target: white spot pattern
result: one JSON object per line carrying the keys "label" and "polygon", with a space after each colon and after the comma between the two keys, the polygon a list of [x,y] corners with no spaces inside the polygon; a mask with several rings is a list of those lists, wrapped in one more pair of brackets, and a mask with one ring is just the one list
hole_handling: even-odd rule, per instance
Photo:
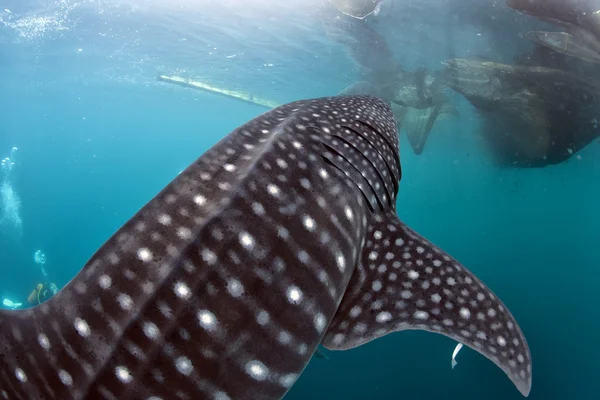
{"label": "white spot pattern", "polygon": [[86,321],[80,318],[76,318],[74,324],[75,328],[79,335],[83,337],[84,338],[88,337],[90,334],[90,330],[89,326]]}
{"label": "white spot pattern", "polygon": [[255,360],[246,363],[246,372],[254,379],[258,381],[262,381],[266,379],[269,372],[266,366],[262,362]]}
{"label": "white spot pattern", "polygon": [[122,382],[125,383],[129,383],[131,382],[133,378],[127,368],[123,366],[117,366],[115,370],[116,377]]}
{"label": "white spot pattern", "polygon": [[[493,344],[498,346],[497,359],[524,388],[531,380],[530,354],[519,328],[490,292],[466,271],[418,236],[406,233],[393,216],[399,175],[397,132],[392,112],[378,100],[370,98],[336,98],[327,100],[300,102],[280,107],[250,122],[222,141],[182,173],[99,251],[76,279],[64,289],[84,302],[66,307],[65,315],[54,316],[46,330],[36,332],[40,353],[58,346],[80,362],[85,375],[96,378],[97,398],[117,398],[125,386],[148,388],[148,399],[158,399],[152,388],[167,388],[174,370],[194,385],[173,388],[173,397],[227,400],[241,397],[236,386],[241,377],[232,375],[232,381],[211,382],[198,366],[206,360],[222,359],[223,352],[235,349],[222,365],[242,372],[256,382],[251,391],[261,397],[265,379],[270,389],[279,385],[281,396],[296,381],[299,371],[289,371],[268,355],[253,352],[252,341],[275,339],[283,358],[299,365],[307,361],[316,340],[327,330],[325,340],[336,346],[410,327],[451,333],[473,346],[477,330],[487,334],[480,345],[484,352]],[[116,341],[123,349],[90,363],[76,341],[67,344],[58,332],[74,328],[87,348],[105,350]],[[65,384],[78,385],[77,372],[63,368],[50,369]],[[26,382],[29,371],[11,359],[11,379]],[[460,318],[460,309],[468,309],[473,315],[493,309],[496,315],[485,320]],[[145,361],[144,347],[150,340],[162,356]],[[116,354],[133,355],[149,373],[138,376],[138,368]],[[105,365],[113,381],[95,373],[96,364]],[[315,325],[298,336],[292,326],[305,326]],[[339,305],[339,311],[329,327],[330,312]],[[41,306],[40,315],[48,315],[53,308]],[[192,339],[202,344],[188,353]],[[285,311],[271,310],[275,300]],[[21,336],[16,329],[9,336],[17,341]],[[165,357],[173,363],[155,363]],[[9,354],[1,344],[0,353]],[[31,397],[21,393],[16,398]]]}
{"label": "white spot pattern", "polygon": [[[351,288],[354,295],[345,297],[323,341],[324,345],[333,349],[353,347],[364,342],[366,338],[375,338],[395,330],[412,329],[423,329],[446,334],[481,352],[501,367],[521,391],[527,391],[530,384],[531,375],[521,376],[519,365],[526,363],[524,354],[530,354],[520,331],[515,329],[516,323],[492,293],[464,268],[438,249],[409,229],[398,223],[391,229],[382,229],[381,225],[374,224],[370,229],[372,236],[365,244],[361,261],[358,266],[357,276],[361,276],[361,291]],[[374,314],[361,312],[364,308],[378,311]],[[380,243],[389,243],[385,249]],[[518,353],[524,361],[519,363]],[[510,343],[514,346],[506,351]]]}

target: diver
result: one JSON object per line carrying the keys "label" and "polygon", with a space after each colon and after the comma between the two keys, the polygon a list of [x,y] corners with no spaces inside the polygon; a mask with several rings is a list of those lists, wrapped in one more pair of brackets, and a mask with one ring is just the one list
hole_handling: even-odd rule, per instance
{"label": "diver", "polygon": [[27,299],[28,303],[34,306],[39,305],[48,300],[52,297],[59,291],[57,286],[53,283],[44,281],[36,286]]}
{"label": "diver", "polygon": [[[33,307],[39,305],[48,300],[57,293],[59,290],[56,284],[46,281],[37,284],[36,286],[30,294],[27,299],[27,303]],[[6,308],[15,310],[16,309],[23,308],[23,302],[15,302],[7,298],[4,298],[2,303]]]}

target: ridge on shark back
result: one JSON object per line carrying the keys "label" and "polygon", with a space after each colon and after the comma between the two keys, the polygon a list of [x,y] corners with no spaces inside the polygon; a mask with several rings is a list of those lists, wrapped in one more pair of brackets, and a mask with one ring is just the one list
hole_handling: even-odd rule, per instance
{"label": "ridge on shark back", "polygon": [[323,98],[293,102],[267,112],[233,131],[188,167],[126,223],[92,257],[79,274],[51,300],[33,309],[0,312],[0,399],[203,399],[230,400],[281,399],[305,368],[320,343],[332,350],[350,349],[397,330],[418,329],[444,334],[478,351],[499,366],[526,397],[531,389],[531,359],[528,345],[516,321],[500,300],[465,267],[401,222],[396,215],[396,199],[401,173],[396,125],[390,106],[378,98],[365,96]]}

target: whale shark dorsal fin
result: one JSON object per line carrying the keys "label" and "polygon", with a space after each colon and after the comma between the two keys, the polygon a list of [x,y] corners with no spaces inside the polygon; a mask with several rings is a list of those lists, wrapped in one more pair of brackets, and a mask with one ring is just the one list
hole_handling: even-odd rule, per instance
{"label": "whale shark dorsal fin", "polygon": [[445,335],[477,351],[492,361],[505,372],[523,395],[528,396],[531,386],[531,356],[525,337],[510,312],[488,287],[463,266],[443,251],[403,224],[391,210],[386,217],[377,218],[371,223],[364,248],[345,294],[322,342],[325,347],[331,350],[343,350],[353,348],[390,333],[409,329],[428,331]]}

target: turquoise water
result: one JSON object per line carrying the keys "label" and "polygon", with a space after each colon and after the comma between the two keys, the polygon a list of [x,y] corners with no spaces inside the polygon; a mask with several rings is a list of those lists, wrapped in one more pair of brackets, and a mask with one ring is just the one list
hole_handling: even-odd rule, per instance
{"label": "turquoise water", "polygon": [[[245,90],[278,102],[335,94],[356,79],[357,70],[342,46],[328,37],[323,2],[258,2],[252,11],[237,1],[194,3],[181,0],[170,2],[43,2],[9,1],[0,6],[0,33],[0,159],[8,156],[13,145],[18,148],[10,181],[22,226],[5,219],[0,227],[0,296],[23,302],[43,276],[33,256],[38,248],[45,253],[48,279],[65,286],[101,244],[178,173],[227,133],[267,109],[223,97],[157,82],[158,73],[187,75],[228,89]],[[454,97],[462,116],[438,124],[423,154],[416,157],[401,136],[403,175],[397,208],[403,220],[457,258],[492,288],[518,319],[531,347],[534,375],[531,399],[597,399],[600,386],[596,361],[600,356],[596,338],[599,327],[597,289],[600,284],[598,245],[600,191],[597,184],[600,173],[600,147],[596,142],[562,165],[542,169],[508,170],[491,166],[474,135],[478,125],[478,117],[463,99]],[[449,368],[454,341],[428,332],[399,332],[347,352],[328,352],[330,360],[314,359],[285,399],[517,399],[522,397],[498,368],[471,349],[462,349],[455,370]],[[424,28],[410,37],[419,16],[433,26],[435,17],[416,10],[401,15],[397,3],[382,15],[377,29],[389,33],[390,45],[408,67],[423,64],[435,65],[449,51],[447,42]],[[480,30],[480,25],[456,21],[456,35],[451,47],[454,53],[483,53],[506,59],[520,44],[499,43],[470,33]],[[405,25],[391,30],[395,17]],[[419,46],[426,34],[432,46]]]}

